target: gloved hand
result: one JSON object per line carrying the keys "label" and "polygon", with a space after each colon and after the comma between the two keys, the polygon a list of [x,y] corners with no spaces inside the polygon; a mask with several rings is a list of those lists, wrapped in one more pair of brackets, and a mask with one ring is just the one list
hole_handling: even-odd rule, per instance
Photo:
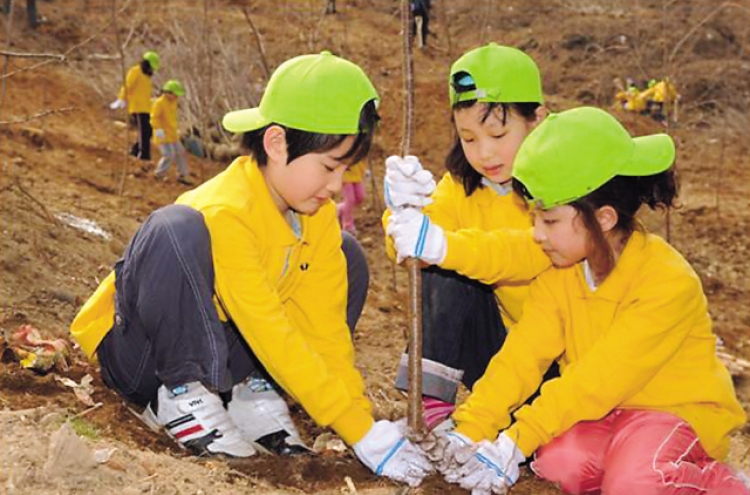
{"label": "gloved hand", "polygon": [[115,110],[119,109],[126,108],[127,104],[125,100],[121,99],[117,99],[109,105],[109,109]]}
{"label": "gloved hand", "polygon": [[436,183],[430,171],[423,169],[417,157],[411,155],[406,157],[392,156],[386,159],[386,172],[384,180],[384,197],[387,207],[393,212],[406,207],[422,207],[432,203],[430,196],[435,189]]}
{"label": "gloved hand", "polygon": [[417,258],[431,264],[440,264],[445,258],[447,251],[447,241],[442,228],[430,222],[429,218],[416,208],[407,208],[392,214],[389,218],[386,231],[393,239],[399,264],[403,259],[411,257]]}
{"label": "gloved hand", "polygon": [[158,139],[162,139],[162,140],[166,138],[166,134],[164,130],[165,129],[155,129],[154,134]]}
{"label": "gloved hand", "polygon": [[473,456],[476,450],[476,445],[471,439],[453,430],[445,431],[436,431],[432,430],[419,444],[419,446],[439,472],[443,474],[454,471],[461,466]]}
{"label": "gloved hand", "polygon": [[[459,484],[462,488],[471,491],[472,495],[505,494],[509,487],[516,483],[520,474],[518,465],[526,459],[513,440],[503,432],[495,442],[484,440],[478,443],[476,450],[460,467],[450,467],[444,474],[446,481]],[[459,454],[464,453],[460,449]],[[455,460],[460,461],[457,456]]]}
{"label": "gloved hand", "polygon": [[378,476],[385,476],[397,481],[404,482],[413,487],[418,486],[425,477],[433,473],[434,469],[424,454],[413,444],[405,438],[405,423],[401,423],[382,420],[374,424],[364,438],[354,445],[353,449],[358,458]]}

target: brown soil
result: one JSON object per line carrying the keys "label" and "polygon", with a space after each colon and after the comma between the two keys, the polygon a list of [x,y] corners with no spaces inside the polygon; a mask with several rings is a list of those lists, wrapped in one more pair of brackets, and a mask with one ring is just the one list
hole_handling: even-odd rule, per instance
{"label": "brown soil", "polygon": [[[750,164],[746,134],[750,96],[750,25],[746,11],[731,5],[716,11],[715,1],[676,0],[663,12],[662,2],[613,0],[503,1],[455,0],[438,13],[431,26],[438,36],[416,54],[416,131],[412,151],[437,173],[451,138],[445,81],[451,60],[482,41],[492,40],[525,48],[539,63],[552,110],[583,104],[610,106],[614,77],[650,78],[672,75],[683,97],[678,124],[667,129],[677,139],[683,206],[669,215],[646,215],[648,227],[666,236],[692,262],[703,280],[717,332],[731,354],[750,359],[750,274],[747,230],[750,222]],[[46,21],[34,32],[25,27],[24,9],[18,7],[4,48],[11,52],[64,53],[96,33],[63,63],[51,63],[29,70],[39,59],[11,58],[0,102],[0,327],[4,332],[28,322],[50,337],[67,337],[69,321],[124,249],[125,243],[151,210],[173,201],[185,188],[173,182],[155,182],[151,177],[155,163],[142,164],[123,158],[127,140],[135,137],[105,105],[112,100],[121,79],[113,28],[106,28],[111,12],[109,4],[84,0],[51,0],[37,2]],[[68,377],[78,381],[87,374],[94,376],[94,400],[102,406],[90,410],[61,382],[20,368],[9,352],[3,352],[0,373],[0,488],[2,493],[89,493],[97,492],[156,493],[331,493],[352,492],[344,478],[348,476],[359,493],[399,493],[399,486],[373,476],[349,453],[290,460],[264,457],[233,463],[189,458],[167,441],[143,428],[116,395],[102,385],[95,366],[86,363],[78,351]],[[398,152],[401,133],[401,42],[397,3],[391,0],[340,0],[337,16],[321,16],[323,0],[260,2],[214,0],[209,25],[214,32],[234,33],[244,46],[252,80],[238,80],[233,91],[252,101],[258,98],[262,80],[258,54],[240,7],[247,5],[262,38],[268,63],[273,67],[292,55],[329,48],[363,65],[382,95],[382,125],[372,159],[376,184],[381,182],[383,157]],[[395,278],[383,251],[379,204],[371,188],[369,203],[357,214],[361,241],[368,253],[372,275],[371,292],[356,336],[357,358],[379,417],[403,417],[406,399],[391,387],[398,357],[405,344],[406,275],[400,268]],[[134,0],[117,22],[129,66],[145,46],[162,50],[164,70],[156,75],[157,84],[170,77],[170,66],[194,68],[188,88],[199,93],[205,72],[199,48],[203,42],[203,8],[183,0],[156,2]],[[107,461],[84,470],[51,461],[60,423],[76,416],[77,432],[86,434],[85,449],[113,452]],[[110,240],[77,230],[56,219],[61,212],[92,220],[112,236]],[[665,131],[663,125],[647,117],[622,114],[623,121],[636,134]],[[526,472],[512,494],[560,494]],[[218,173],[227,163],[190,158],[190,166],[196,182]],[[735,436],[731,461],[748,470],[749,431]],[[434,476],[413,493],[462,493]],[[324,432],[298,410],[294,412],[308,441]],[[750,386],[744,375],[737,376],[738,395],[750,409]],[[220,92],[219,80],[230,76],[216,72],[213,89]],[[216,68],[224,55],[215,47]],[[174,35],[178,24],[187,38]],[[50,110],[59,111],[43,117],[32,116]]]}

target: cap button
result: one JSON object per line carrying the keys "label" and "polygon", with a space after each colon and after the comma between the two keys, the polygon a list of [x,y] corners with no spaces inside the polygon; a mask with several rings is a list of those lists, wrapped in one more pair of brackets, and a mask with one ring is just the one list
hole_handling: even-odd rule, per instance
{"label": "cap button", "polygon": [[322,50],[320,53],[320,55],[332,55],[332,53],[328,50]]}

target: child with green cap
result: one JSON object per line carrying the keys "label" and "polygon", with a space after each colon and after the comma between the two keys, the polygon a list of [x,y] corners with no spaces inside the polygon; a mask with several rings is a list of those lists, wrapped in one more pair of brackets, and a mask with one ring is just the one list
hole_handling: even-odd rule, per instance
{"label": "child with green cap", "polygon": [[[743,424],[746,416],[737,400],[729,373],[716,355],[716,340],[699,278],[685,259],[661,238],[646,232],[635,216],[644,203],[652,209],[673,206],[677,191],[673,165],[675,150],[671,137],[663,134],[632,138],[616,119],[600,109],[585,107],[551,115],[531,133],[519,150],[513,172],[513,187],[535,208],[534,237],[555,266],[532,282],[523,316],[470,395],[453,416],[458,426],[429,447],[446,479],[476,493],[503,493],[519,477],[519,464],[528,456],[536,454],[530,468],[540,477],[559,485],[567,493],[646,494],[651,495],[697,493],[748,495],[743,476],[722,462],[729,450],[729,435]],[[397,214],[389,226],[400,256],[417,256],[416,244],[427,244],[423,250],[444,253],[437,264],[477,278],[501,275],[515,260],[504,235],[471,231],[445,232],[414,208]],[[542,385],[540,395],[530,404],[523,403],[537,389],[545,371],[557,360],[562,374]]]}
{"label": "child with green cap", "polygon": [[150,124],[150,120],[152,85],[152,75],[160,68],[160,57],[155,51],[149,50],[143,53],[141,61],[137,64],[130,68],[126,76],[125,84],[121,87],[116,100],[110,104],[110,108],[114,110],[126,107],[132,123],[138,128],[138,138],[131,148],[130,154],[142,160],[147,161],[151,159],[151,148],[152,128]]}
{"label": "child with green cap", "polygon": [[178,182],[187,185],[192,185],[189,179],[187,166],[185,158],[185,151],[179,139],[177,114],[179,97],[185,95],[184,86],[178,81],[173,79],[166,82],[162,88],[162,94],[155,102],[151,111],[151,125],[154,130],[154,134],[162,156],[155,171],[155,176],[158,180],[163,178],[172,162],[175,162],[178,170]]}
{"label": "child with green cap", "polygon": [[[423,169],[415,157],[391,157],[386,161],[385,196],[388,209],[384,217],[384,224],[392,213],[406,206],[420,206],[433,223],[448,231],[473,228],[483,230],[503,229],[528,250],[514,262],[519,270],[514,280],[489,279],[483,280],[461,276],[450,270],[430,266],[422,271],[423,385],[423,410],[426,427],[433,428],[453,412],[460,382],[470,388],[484,372],[490,360],[502,346],[507,332],[520,318],[530,279],[549,266],[549,262],[530,235],[531,217],[523,200],[511,191],[510,181],[516,153],[527,134],[541,122],[546,114],[539,71],[533,59],[518,49],[491,43],[467,52],[452,65],[448,85],[454,130],[454,141],[445,163],[448,171],[436,187],[429,171]],[[397,377],[397,387],[407,389],[407,358],[403,355]]]}
{"label": "child with green cap", "polygon": [[247,457],[257,451],[287,454],[306,452],[278,387],[300,404],[319,425],[332,427],[352,448],[361,461],[378,474],[416,486],[433,468],[418,448],[405,438],[402,423],[375,420],[355,363],[347,312],[354,299],[364,300],[363,294],[350,294],[360,276],[347,276],[347,265],[353,263],[339,226],[332,197],[340,190],[344,171],[368,153],[378,118],[376,89],[359,66],[326,52],[292,58],[278,67],[270,79],[259,107],[231,112],[222,121],[228,130],[240,134],[251,155],[238,158],[224,172],[178,198],[177,203],[157,210],[142,224],[114,269],[78,314],[70,329],[84,351],[101,362],[103,380],[130,401],[145,407],[143,415],[155,428],[163,429],[181,445],[199,454]]}

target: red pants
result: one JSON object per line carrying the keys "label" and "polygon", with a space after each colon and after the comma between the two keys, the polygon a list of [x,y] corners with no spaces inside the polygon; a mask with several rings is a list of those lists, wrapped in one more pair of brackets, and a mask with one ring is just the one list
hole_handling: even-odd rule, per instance
{"label": "red pants", "polygon": [[690,425],[672,414],[642,410],[616,410],[601,420],[582,422],[537,451],[535,460],[531,464],[532,470],[542,478],[559,485],[567,494],[638,495],[750,495],[750,491],[743,484],[729,466],[714,460],[704,451]]}
{"label": "red pants", "polygon": [[343,200],[338,206],[338,211],[342,229],[352,233],[356,233],[354,221],[354,212],[357,206],[362,203],[365,197],[365,188],[363,182],[356,182],[352,183],[343,183],[341,193]]}

